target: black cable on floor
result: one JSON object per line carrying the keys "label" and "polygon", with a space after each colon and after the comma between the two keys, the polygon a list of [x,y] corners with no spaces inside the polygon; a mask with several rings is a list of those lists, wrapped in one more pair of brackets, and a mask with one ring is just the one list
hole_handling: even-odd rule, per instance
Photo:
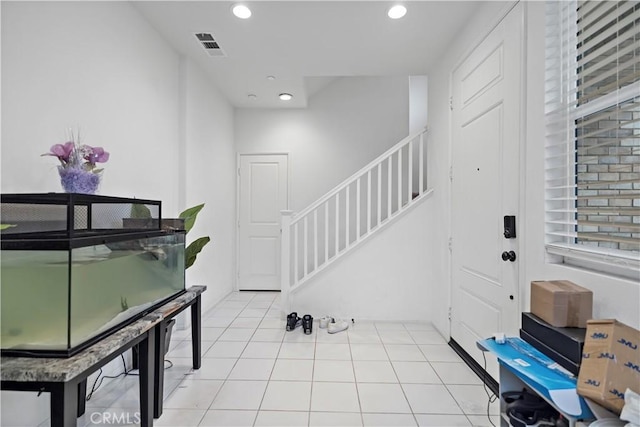
{"label": "black cable on floor", "polygon": [[[164,364],[168,363],[169,365],[164,367],[165,370],[169,369],[173,367],[173,363],[169,360],[168,359],[164,359]],[[133,369],[126,371],[126,365],[125,368],[125,375],[138,376],[139,376],[139,373],[132,373]],[[123,362],[124,364],[124,359]]]}
{"label": "black cable on floor", "polygon": [[[126,372],[123,372],[115,376],[108,376],[106,375],[101,377],[102,373],[102,368],[100,368],[99,373],[95,380],[91,390],[87,395],[86,397],[86,401],[89,401],[92,397],[95,391],[97,391],[101,385],[104,380],[104,379],[108,378],[110,379],[114,379],[118,378],[123,375],[126,375]],[[99,383],[98,379],[100,379]]]}
{"label": "black cable on floor", "polygon": [[[123,364],[123,372],[115,376],[102,376],[103,371],[100,367],[98,375],[94,381],[91,390],[86,397],[86,401],[89,401],[92,397],[95,391],[99,389],[103,381],[107,378],[111,379],[115,379],[120,377],[124,375],[139,376],[139,373],[132,373],[133,369],[127,370],[126,363],[125,359],[123,354],[120,354],[121,359]],[[165,366],[164,369],[169,369],[174,366],[170,360],[164,359],[165,363],[169,362],[169,366]]]}
{"label": "black cable on floor", "polygon": [[486,385],[487,365],[486,358],[483,350],[482,354],[484,363],[483,372],[484,370],[483,377],[483,387],[488,398],[487,405],[487,415],[488,419],[492,426],[496,427],[491,418],[490,413],[490,404],[496,401],[498,397],[495,393],[490,393]]}
{"label": "black cable on floor", "polygon": [[99,384],[96,388],[96,384],[102,373],[102,367],[101,369],[100,367],[99,372],[95,380],[91,389],[90,393],[88,393],[86,397],[86,401],[89,401],[94,393],[100,385]]}
{"label": "black cable on floor", "polygon": [[131,373],[134,369],[127,370],[125,360],[123,355],[121,353],[122,362],[123,360],[124,371],[125,375],[137,376],[140,374],[132,373]]}

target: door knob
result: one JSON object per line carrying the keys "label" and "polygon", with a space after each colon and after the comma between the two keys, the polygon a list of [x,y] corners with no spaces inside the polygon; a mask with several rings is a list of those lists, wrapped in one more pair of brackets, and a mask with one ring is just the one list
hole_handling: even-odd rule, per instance
{"label": "door knob", "polygon": [[516,259],[516,253],[513,251],[504,251],[501,256],[503,261],[509,261],[514,262]]}

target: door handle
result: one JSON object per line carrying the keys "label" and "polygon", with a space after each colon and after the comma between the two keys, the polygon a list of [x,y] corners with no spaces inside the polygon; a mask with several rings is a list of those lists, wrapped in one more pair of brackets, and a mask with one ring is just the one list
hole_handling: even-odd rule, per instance
{"label": "door handle", "polygon": [[516,253],[513,251],[504,251],[501,255],[503,261],[508,261],[515,262],[516,258]]}

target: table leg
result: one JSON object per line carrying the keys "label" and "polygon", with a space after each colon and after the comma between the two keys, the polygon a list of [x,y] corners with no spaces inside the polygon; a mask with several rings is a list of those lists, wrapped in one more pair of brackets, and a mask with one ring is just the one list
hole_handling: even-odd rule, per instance
{"label": "table leg", "polygon": [[86,396],[87,382],[86,378],[81,381],[78,385],[77,416],[80,417],[85,413],[86,409]]}
{"label": "table leg", "polygon": [[153,417],[158,418],[162,415],[163,409],[163,396],[164,374],[164,354],[166,335],[167,322],[163,320],[155,328],[155,354],[153,366],[154,366],[154,376],[153,399]]}
{"label": "table leg", "polygon": [[153,426],[153,400],[150,395],[154,391],[155,337],[155,328],[151,328],[147,333],[147,337],[139,343],[139,378],[140,400],[140,419],[141,427],[149,427]]}
{"label": "table leg", "polygon": [[139,352],[138,345],[134,345],[132,348],[132,368],[130,369],[134,369],[134,370],[139,368],[138,363],[138,356]]}
{"label": "table leg", "polygon": [[191,321],[192,343],[192,350],[193,368],[198,370],[201,366],[201,297],[199,294],[195,299],[195,301],[191,307]]}
{"label": "table leg", "polygon": [[78,392],[79,384],[74,382],[67,382],[63,383],[56,383],[52,385],[50,396],[50,401],[51,427],[75,427],[77,424],[78,398]]}

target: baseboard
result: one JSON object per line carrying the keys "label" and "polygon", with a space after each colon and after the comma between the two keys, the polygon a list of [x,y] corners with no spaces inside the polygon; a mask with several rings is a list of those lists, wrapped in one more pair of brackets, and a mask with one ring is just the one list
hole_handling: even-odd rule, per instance
{"label": "baseboard", "polygon": [[487,372],[478,362],[461,347],[454,339],[450,338],[449,345],[462,359],[471,369],[484,383],[496,396],[499,392],[499,386],[497,381],[490,375]]}
{"label": "baseboard", "polygon": [[244,289],[237,291],[241,293],[244,292],[262,292],[266,293],[271,292],[282,292],[279,290],[274,290],[256,289]]}

